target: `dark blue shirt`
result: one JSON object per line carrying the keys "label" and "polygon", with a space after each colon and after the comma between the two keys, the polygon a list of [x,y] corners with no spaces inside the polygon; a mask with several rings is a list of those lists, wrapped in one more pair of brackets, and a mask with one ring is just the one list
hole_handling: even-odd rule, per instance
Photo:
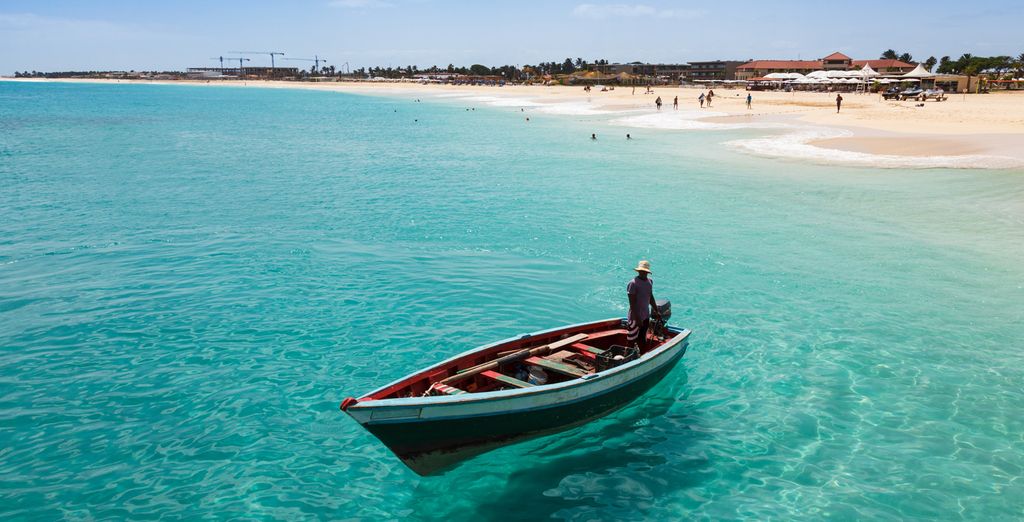
{"label": "dark blue shirt", "polygon": [[627,286],[627,294],[635,296],[635,302],[638,309],[634,310],[631,308],[629,317],[640,321],[649,319],[650,315],[650,303],[653,292],[653,280],[649,277],[642,279],[637,275]]}

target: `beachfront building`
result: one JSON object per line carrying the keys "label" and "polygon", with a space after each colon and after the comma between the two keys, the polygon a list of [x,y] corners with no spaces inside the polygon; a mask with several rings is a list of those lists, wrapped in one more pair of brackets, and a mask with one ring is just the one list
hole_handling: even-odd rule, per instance
{"label": "beachfront building", "polygon": [[753,78],[762,78],[774,73],[797,73],[805,75],[815,71],[847,71],[863,69],[866,64],[881,75],[889,75],[904,74],[913,70],[916,65],[896,60],[887,59],[869,60],[855,60],[841,53],[835,52],[819,60],[754,60],[740,65],[736,70],[736,79],[743,80],[749,80]]}
{"label": "beachfront building", "polygon": [[943,90],[948,93],[977,92],[980,90],[983,83],[984,77],[978,76],[969,76],[958,74],[935,74],[929,81],[921,83],[923,88],[931,87]]}
{"label": "beachfront building", "polygon": [[738,67],[745,63],[740,61],[716,60],[714,61],[704,61],[690,62],[689,76],[685,77],[691,81],[716,81],[733,80],[737,79]]}
{"label": "beachfront building", "polygon": [[838,52],[836,52],[821,59],[821,69],[827,71],[832,70],[845,71],[853,68],[853,61],[850,57]]}
{"label": "beachfront building", "polygon": [[674,83],[678,82],[686,78],[691,70],[692,64],[656,64],[655,69],[655,76],[668,79]]}
{"label": "beachfront building", "polygon": [[867,65],[877,72],[884,75],[899,74],[904,74],[914,70],[915,65],[894,59],[879,59],[875,60],[854,60],[852,68],[859,69]]}
{"label": "beachfront building", "polygon": [[604,74],[622,74],[620,73],[635,74],[634,69],[639,65],[643,65],[639,62],[633,63],[614,63],[592,64],[588,64],[588,69]]}
{"label": "beachfront building", "polygon": [[766,77],[771,74],[782,73],[797,73],[804,75],[823,69],[823,64],[821,60],[755,60],[742,64],[736,68],[736,79],[741,80],[749,80],[753,78],[761,78]]}
{"label": "beachfront building", "polygon": [[596,64],[591,66],[591,70],[598,72],[602,74],[615,76],[624,74],[629,76],[653,78],[661,77],[674,81],[678,81],[685,78],[691,68],[691,64],[682,63],[678,64],[656,64],[637,62],[628,63]]}

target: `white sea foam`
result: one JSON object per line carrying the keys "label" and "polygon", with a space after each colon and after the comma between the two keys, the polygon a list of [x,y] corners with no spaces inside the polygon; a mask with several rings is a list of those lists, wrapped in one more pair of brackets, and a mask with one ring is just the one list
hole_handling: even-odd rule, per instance
{"label": "white sea foam", "polygon": [[564,102],[560,103],[543,104],[536,107],[536,110],[543,113],[557,115],[597,115],[610,114],[614,112],[610,110],[602,109],[586,102]]}
{"label": "white sea foam", "polygon": [[618,118],[611,120],[611,124],[625,127],[676,130],[707,130],[712,131],[756,128],[763,129],[789,128],[789,125],[777,123],[756,121],[728,123],[709,122],[701,119],[704,118],[730,116],[726,113],[692,110],[664,110],[645,114]]}
{"label": "white sea foam", "polygon": [[500,107],[538,107],[546,104],[523,98],[488,96],[468,96],[464,98],[467,101],[476,101],[484,103],[491,106]]}
{"label": "white sea foam", "polygon": [[477,101],[490,106],[501,107],[528,107],[538,112],[555,115],[595,115],[610,114],[616,111],[605,110],[586,102],[565,102],[545,103],[530,99],[522,98],[487,96],[470,96],[463,98],[467,101]]}
{"label": "white sea foam", "polygon": [[728,141],[727,145],[741,151],[765,157],[786,158],[836,165],[883,168],[986,168],[993,169],[1016,168],[1024,166],[1024,160],[1012,157],[992,155],[922,156],[910,156],[879,154],[840,150],[812,145],[813,141],[854,136],[850,131],[820,127],[810,127],[783,134],[750,139]]}

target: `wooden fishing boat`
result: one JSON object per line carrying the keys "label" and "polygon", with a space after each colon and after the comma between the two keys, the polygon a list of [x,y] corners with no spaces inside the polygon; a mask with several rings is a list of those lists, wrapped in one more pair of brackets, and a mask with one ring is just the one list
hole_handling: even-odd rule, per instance
{"label": "wooden fishing boat", "polygon": [[[340,408],[373,434],[414,471],[422,475],[436,472],[477,454],[521,440],[568,429],[607,414],[633,401],[661,380],[684,355],[690,331],[653,320],[646,351],[627,346],[626,321],[616,318],[532,333],[473,349],[359,397],[345,399]],[[665,315],[670,315],[669,305],[665,304]]]}

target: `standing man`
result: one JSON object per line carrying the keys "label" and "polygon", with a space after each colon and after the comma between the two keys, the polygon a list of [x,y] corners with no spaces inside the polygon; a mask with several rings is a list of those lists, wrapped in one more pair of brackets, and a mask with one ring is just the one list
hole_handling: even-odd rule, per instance
{"label": "standing man", "polygon": [[627,327],[628,331],[627,338],[628,343],[637,345],[643,352],[647,347],[647,336],[652,310],[656,318],[660,316],[653,294],[653,281],[649,278],[650,270],[649,261],[641,260],[635,269],[637,276],[627,284],[627,292],[629,303],[629,309]]}
{"label": "standing man", "polygon": [[674,110],[678,110],[678,96],[675,96],[673,102],[673,108]]}
{"label": "standing man", "polygon": [[752,96],[749,92],[746,98],[746,106],[749,111],[751,108],[752,100]]}
{"label": "standing man", "polygon": [[841,95],[837,93],[836,102],[837,109],[837,113],[839,113],[843,99]]}
{"label": "standing man", "polygon": [[662,101],[659,95],[655,101],[656,106],[659,111],[661,110],[662,102]]}

